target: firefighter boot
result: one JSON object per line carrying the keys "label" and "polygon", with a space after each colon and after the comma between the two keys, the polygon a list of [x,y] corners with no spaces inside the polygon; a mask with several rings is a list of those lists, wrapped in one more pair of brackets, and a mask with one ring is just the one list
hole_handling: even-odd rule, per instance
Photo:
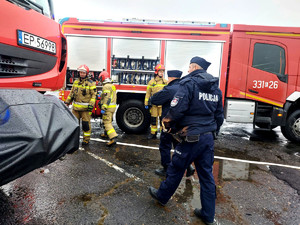
{"label": "firefighter boot", "polygon": [[194,175],[195,171],[194,167],[190,164],[188,168],[187,167],[186,177],[188,177]]}
{"label": "firefighter boot", "polygon": [[116,144],[115,138],[111,139],[110,140],[106,145],[106,146],[110,147]]}
{"label": "firefighter boot", "polygon": [[108,138],[108,135],[106,133],[102,133],[101,135],[100,133],[100,137],[104,138]]}
{"label": "firefighter boot", "polygon": [[156,139],[156,133],[154,134],[150,133],[147,138],[148,140],[152,139]]}
{"label": "firefighter boot", "polygon": [[89,141],[84,140],[83,142],[82,140],[82,146],[85,146],[89,144]]}
{"label": "firefighter boot", "polygon": [[159,175],[160,176],[164,176],[165,177],[167,173],[167,166],[162,167],[164,168],[157,169],[155,170],[155,174]]}

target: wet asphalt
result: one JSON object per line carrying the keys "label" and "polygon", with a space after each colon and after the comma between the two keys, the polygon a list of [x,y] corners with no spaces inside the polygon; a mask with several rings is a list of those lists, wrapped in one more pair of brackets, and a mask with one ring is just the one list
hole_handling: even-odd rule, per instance
{"label": "wet asphalt", "polygon": [[[124,134],[121,130],[117,129],[119,135],[118,144],[110,148],[105,146],[106,140],[99,137],[102,130],[97,119],[93,123],[92,139],[89,146],[80,149],[74,153],[43,168],[38,169],[0,188],[0,224],[101,224],[203,224],[193,213],[194,208],[201,208],[199,183],[197,175],[188,178],[184,177],[177,191],[164,208],[151,198],[148,192],[148,187],[153,186],[158,188],[163,178],[154,174],[154,170],[160,167],[160,155],[158,149],[159,139],[153,140],[146,140],[147,134],[132,135]],[[214,176],[217,184],[216,217],[220,223],[225,225],[238,224],[275,224],[300,225],[300,145],[290,143],[281,135],[279,127],[272,132],[254,131],[250,125],[225,123],[215,144]]]}

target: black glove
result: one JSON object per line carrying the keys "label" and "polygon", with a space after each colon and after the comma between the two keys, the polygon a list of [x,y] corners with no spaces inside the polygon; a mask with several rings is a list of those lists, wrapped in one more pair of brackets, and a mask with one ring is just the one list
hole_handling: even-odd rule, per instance
{"label": "black glove", "polygon": [[148,101],[148,105],[151,109],[152,106],[151,99],[151,96]]}
{"label": "black glove", "polygon": [[92,105],[88,105],[88,111],[91,112],[92,112],[94,107]]}

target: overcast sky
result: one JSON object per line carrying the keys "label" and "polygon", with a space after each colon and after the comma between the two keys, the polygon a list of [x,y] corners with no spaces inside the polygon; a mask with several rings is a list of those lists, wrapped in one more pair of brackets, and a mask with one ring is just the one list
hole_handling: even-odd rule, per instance
{"label": "overcast sky", "polygon": [[56,20],[66,17],[75,17],[80,19],[97,20],[103,20],[107,19],[120,20],[127,18],[174,20],[200,21],[220,23],[239,24],[269,25],[280,26],[287,26],[300,27],[300,0],[205,0],[207,1],[199,0],[83,0],[53,0]]}

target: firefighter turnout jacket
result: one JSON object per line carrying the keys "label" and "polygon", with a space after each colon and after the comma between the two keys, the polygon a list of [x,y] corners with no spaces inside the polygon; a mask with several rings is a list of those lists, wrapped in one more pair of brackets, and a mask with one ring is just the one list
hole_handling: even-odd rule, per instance
{"label": "firefighter turnout jacket", "polygon": [[147,89],[144,103],[147,107],[149,100],[149,98],[155,94],[156,93],[162,90],[167,84],[167,80],[158,76],[156,76],[156,77],[150,80],[147,86]]}
{"label": "firefighter turnout jacket", "polygon": [[67,105],[73,102],[73,109],[76,111],[88,111],[89,106],[95,107],[94,106],[95,104],[97,91],[95,82],[87,78],[81,79],[82,78],[75,80],[70,93],[66,101]]}
{"label": "firefighter turnout jacket", "polygon": [[116,108],[117,99],[116,96],[116,87],[111,83],[108,83],[104,84],[102,91],[100,103],[101,105],[101,110],[114,112]]}

